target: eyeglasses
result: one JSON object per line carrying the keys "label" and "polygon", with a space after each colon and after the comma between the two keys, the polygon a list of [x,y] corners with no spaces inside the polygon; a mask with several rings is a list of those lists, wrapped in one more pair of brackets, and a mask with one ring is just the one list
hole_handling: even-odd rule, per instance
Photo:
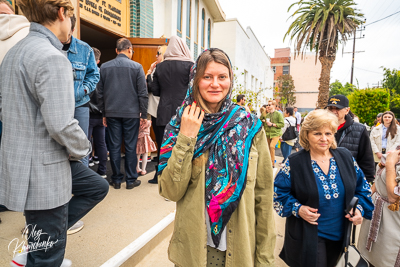
{"label": "eyeglasses", "polygon": [[161,54],[160,50],[159,52],[158,50],[156,56],[160,56]]}

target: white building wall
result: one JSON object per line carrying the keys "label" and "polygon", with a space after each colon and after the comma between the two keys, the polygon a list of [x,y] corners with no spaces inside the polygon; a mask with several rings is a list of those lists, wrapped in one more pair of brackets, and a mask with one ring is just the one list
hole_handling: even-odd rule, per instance
{"label": "white building wall", "polygon": [[[237,82],[244,86],[246,80],[246,90],[251,90],[252,84],[253,82],[253,90],[259,91],[261,83],[263,88],[269,88],[263,95],[259,97],[261,103],[265,103],[267,98],[273,98],[273,93],[272,89],[273,83],[273,73],[271,67],[271,60],[249,26],[245,31],[236,19],[231,19],[224,22],[218,22],[214,24],[214,33],[212,37],[214,46],[222,49],[228,54],[234,67],[239,68],[236,72],[238,77]],[[248,74],[245,80],[245,76],[240,74],[244,72]]]}
{"label": "white building wall", "polygon": [[[177,10],[178,0],[153,0],[154,14],[154,37],[157,38],[163,35],[167,38],[169,38],[174,35],[177,35]],[[203,7],[205,10],[205,49],[207,48],[208,40],[208,19],[212,20],[211,21],[211,47],[213,46],[214,26],[214,19],[210,15],[210,13],[207,7],[203,1],[199,1],[198,35],[198,56],[201,52],[201,14]],[[191,0],[191,31],[190,50],[193,57],[194,55],[194,34],[195,20],[197,20],[197,15],[195,12],[195,0]],[[187,13],[187,0],[182,0],[182,38],[186,43],[186,31],[187,27],[186,23]]]}

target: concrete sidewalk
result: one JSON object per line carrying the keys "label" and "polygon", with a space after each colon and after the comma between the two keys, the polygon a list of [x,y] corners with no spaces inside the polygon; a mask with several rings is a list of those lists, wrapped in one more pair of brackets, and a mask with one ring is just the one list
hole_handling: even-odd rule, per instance
{"label": "concrete sidewalk", "polygon": [[[124,183],[119,191],[111,187],[108,196],[86,216],[82,219],[86,225],[81,231],[68,237],[65,257],[73,261],[73,267],[95,267],[100,266],[168,215],[175,210],[175,203],[164,200],[158,193],[158,186],[146,182],[154,177],[154,171],[138,178],[142,181],[142,185],[129,191],[125,189]],[[20,232],[25,223],[22,213],[8,211],[0,213],[2,221],[0,225],[0,267],[9,266],[13,248],[8,249],[10,242],[16,238],[20,242],[24,242]],[[168,259],[167,250],[170,238],[166,238],[153,249],[137,266],[149,267],[174,266]],[[283,243],[284,225],[285,219],[275,216],[277,231],[277,243],[275,255],[278,255]],[[154,170],[154,163],[149,163],[147,171]],[[277,257],[277,264],[281,267],[285,266]],[[111,171],[109,167],[108,178]],[[16,239],[12,244],[15,246]]]}
{"label": "concrete sidewalk", "polygon": [[[169,214],[175,210],[175,203],[166,201],[158,193],[158,186],[146,182],[154,177],[154,171],[146,175],[141,177],[142,185],[131,190],[126,190],[124,183],[119,191],[111,187],[108,196],[86,216],[82,219],[86,225],[80,232],[68,236],[66,252],[65,257],[72,260],[74,267],[92,267],[99,266],[105,262]],[[0,225],[0,266],[9,266],[9,263],[12,258],[12,248],[8,249],[8,245],[13,239],[18,238],[20,243],[23,241],[20,230],[24,227],[24,218],[22,213],[14,212],[2,212],[0,215],[2,222]]]}

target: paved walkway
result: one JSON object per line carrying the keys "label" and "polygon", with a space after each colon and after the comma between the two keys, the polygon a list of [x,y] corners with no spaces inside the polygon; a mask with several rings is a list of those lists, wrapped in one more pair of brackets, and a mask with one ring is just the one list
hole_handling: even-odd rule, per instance
{"label": "paved walkway", "polygon": [[[150,172],[146,175],[141,177],[142,186],[126,191],[124,183],[119,191],[110,187],[109,193],[105,199],[87,215],[83,219],[85,226],[81,231],[68,237],[65,257],[73,261],[73,267],[95,267],[101,265],[169,214],[175,210],[175,203],[166,201],[159,195],[157,186],[146,182],[153,178],[154,172]],[[0,227],[0,267],[9,266],[9,262],[12,257],[12,248],[8,249],[10,242],[15,239],[23,241],[20,231],[24,226],[25,221],[22,213],[14,212],[1,212],[0,216],[2,220]],[[167,252],[169,238],[167,238],[155,248],[153,253],[144,258],[138,266],[147,267],[174,266],[168,261]],[[285,220],[276,215],[277,237],[276,255],[278,255],[283,243],[284,224]],[[154,170],[154,164],[149,163],[147,171]],[[281,267],[285,266],[277,257],[277,266]]]}

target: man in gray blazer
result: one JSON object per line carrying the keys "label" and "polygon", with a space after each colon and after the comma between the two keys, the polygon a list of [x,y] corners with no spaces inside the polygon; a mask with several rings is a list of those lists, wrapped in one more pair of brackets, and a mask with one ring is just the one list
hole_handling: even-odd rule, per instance
{"label": "man in gray blazer", "polygon": [[[19,0],[18,5],[31,24],[28,36],[16,44],[6,55],[0,67],[0,118],[3,122],[3,136],[0,151],[0,203],[11,210],[24,212],[29,231],[28,240],[30,248],[25,258],[26,266],[61,266],[65,251],[67,229],[85,215],[106,196],[109,187],[106,181],[78,161],[90,152],[90,142],[74,118],[74,90],[71,64],[61,50],[63,41],[67,39],[71,24],[70,19],[74,9],[70,0],[48,1]],[[25,265],[17,262],[19,267]],[[42,247],[46,244],[47,248]]]}

